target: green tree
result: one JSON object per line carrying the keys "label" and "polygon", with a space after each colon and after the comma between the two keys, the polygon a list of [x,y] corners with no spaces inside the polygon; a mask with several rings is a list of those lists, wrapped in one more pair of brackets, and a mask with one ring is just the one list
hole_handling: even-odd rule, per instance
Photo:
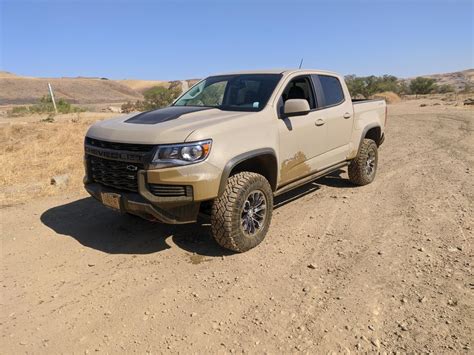
{"label": "green tree", "polygon": [[410,91],[414,94],[418,95],[419,94],[428,94],[432,92],[436,89],[436,80],[434,79],[421,77],[417,77],[410,82]]}
{"label": "green tree", "polygon": [[385,92],[392,91],[390,92],[400,93],[400,84],[397,77],[396,77],[392,75],[385,75],[381,77],[378,77],[378,79],[376,83],[376,91],[379,92]]}
{"label": "green tree", "polygon": [[398,85],[399,89],[399,94],[403,95],[407,95],[411,94],[410,88],[408,82],[404,80],[401,80]]}
{"label": "green tree", "polygon": [[171,89],[166,88],[161,86],[157,86],[152,88],[145,91],[144,94],[144,110],[151,110],[168,106],[178,97],[180,93],[180,89],[176,87]]}
{"label": "green tree", "polygon": [[345,77],[345,81],[351,95],[354,98],[360,95],[364,96],[363,95],[363,93],[365,85],[364,79],[356,76],[357,75],[349,75]]}
{"label": "green tree", "polygon": [[344,78],[352,97],[356,97],[360,95],[366,98],[368,98],[377,93],[390,91],[399,94],[402,90],[401,84],[397,77],[391,75],[377,76],[358,77],[354,75],[349,75]]}

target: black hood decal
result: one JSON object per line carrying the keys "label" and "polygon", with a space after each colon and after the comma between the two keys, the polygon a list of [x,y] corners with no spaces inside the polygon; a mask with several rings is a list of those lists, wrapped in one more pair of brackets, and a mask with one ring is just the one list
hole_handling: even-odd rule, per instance
{"label": "black hood decal", "polygon": [[126,123],[141,124],[156,124],[176,119],[185,114],[205,110],[211,109],[211,107],[179,106],[171,106],[164,108],[155,110],[141,113],[125,121]]}

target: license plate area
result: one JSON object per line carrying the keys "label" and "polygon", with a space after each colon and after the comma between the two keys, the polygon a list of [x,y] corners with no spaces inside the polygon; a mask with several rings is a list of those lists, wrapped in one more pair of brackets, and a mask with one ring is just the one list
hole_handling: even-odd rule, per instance
{"label": "license plate area", "polygon": [[120,210],[120,202],[121,198],[120,194],[107,192],[104,192],[101,194],[102,202],[104,205],[113,209]]}

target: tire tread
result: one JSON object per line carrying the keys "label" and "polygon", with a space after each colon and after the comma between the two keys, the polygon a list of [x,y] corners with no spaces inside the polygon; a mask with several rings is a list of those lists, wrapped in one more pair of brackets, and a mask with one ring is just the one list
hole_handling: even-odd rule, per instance
{"label": "tire tread", "polygon": [[375,177],[376,170],[371,178],[366,174],[365,167],[368,155],[371,149],[375,149],[376,155],[377,157],[377,145],[373,140],[369,139],[363,139],[362,143],[357,156],[352,161],[348,168],[349,179],[353,184],[361,186],[366,185],[372,182]]}
{"label": "tire tread", "polygon": [[256,185],[261,185],[258,187],[266,193],[267,201],[267,214],[264,228],[261,232],[263,235],[262,240],[268,229],[271,219],[273,204],[271,187],[266,179],[260,174],[249,172],[241,172],[232,176],[228,179],[226,187],[223,193],[220,197],[216,198],[213,204],[211,216],[211,229],[213,237],[219,245],[227,249],[238,252],[244,252],[254,247],[259,244],[261,240],[252,241],[250,238],[243,238],[240,228],[236,228],[240,222],[239,210],[237,211],[239,199],[249,186]]}

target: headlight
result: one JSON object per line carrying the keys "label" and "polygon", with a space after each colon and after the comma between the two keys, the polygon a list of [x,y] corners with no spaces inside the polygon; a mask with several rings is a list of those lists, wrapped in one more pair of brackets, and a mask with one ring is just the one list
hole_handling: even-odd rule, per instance
{"label": "headlight", "polygon": [[151,163],[151,168],[160,168],[176,166],[187,165],[203,161],[208,157],[212,144],[212,140],[206,140],[204,141],[180,144],[164,145],[160,145],[157,149]]}

